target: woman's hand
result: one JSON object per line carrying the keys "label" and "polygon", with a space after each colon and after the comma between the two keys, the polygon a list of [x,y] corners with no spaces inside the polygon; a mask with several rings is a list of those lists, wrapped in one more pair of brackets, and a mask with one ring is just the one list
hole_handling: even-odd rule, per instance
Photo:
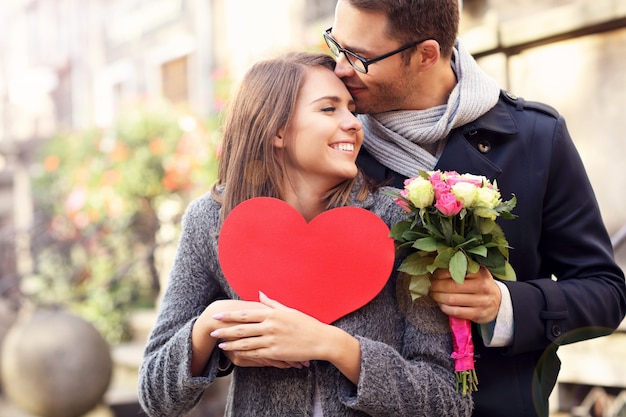
{"label": "woman's hand", "polygon": [[244,361],[257,362],[261,360],[279,361],[291,364],[308,364],[310,360],[325,360],[332,363],[353,382],[357,383],[360,370],[360,346],[358,340],[337,327],[322,323],[314,318],[271,299],[261,293],[260,298],[263,308],[224,311],[214,315],[213,319],[221,322],[225,325],[209,333],[213,338],[223,340],[218,346],[226,352],[234,352],[234,357]]}
{"label": "woman's hand", "polygon": [[309,316],[294,309],[289,308],[261,293],[260,298],[263,308],[224,311],[212,317],[225,325],[212,332],[210,336],[223,340],[218,346],[225,351],[236,351],[238,356],[242,358],[282,360],[292,362],[303,362],[314,359],[320,359],[324,356],[319,343],[319,334],[324,332],[324,324]]}
{"label": "woman's hand", "polygon": [[211,336],[211,332],[217,329],[230,326],[230,324],[214,319],[213,316],[219,312],[230,311],[242,311],[249,310],[268,309],[262,303],[238,300],[225,299],[215,301],[205,308],[203,312],[198,318],[195,323],[192,330],[192,355],[190,369],[192,375],[197,376],[202,374],[211,355],[218,341],[218,339]]}
{"label": "woman's hand", "polygon": [[[271,308],[259,302],[227,299],[215,301],[208,306],[195,323],[192,333],[192,375],[200,375],[217,343],[225,340],[214,338],[210,334],[213,330],[232,326],[235,324],[217,320],[212,317],[216,314],[233,311],[243,311],[265,309]],[[308,362],[306,363],[283,361],[264,358],[248,358],[236,355],[228,351],[224,351],[225,356],[234,364],[238,366],[251,367],[256,367],[271,366],[284,369],[293,367],[300,368],[304,366],[308,366]]]}

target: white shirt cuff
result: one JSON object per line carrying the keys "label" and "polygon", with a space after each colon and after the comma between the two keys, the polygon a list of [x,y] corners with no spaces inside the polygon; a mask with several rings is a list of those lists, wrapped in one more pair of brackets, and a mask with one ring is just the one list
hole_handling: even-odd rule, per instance
{"label": "white shirt cuff", "polygon": [[496,283],[500,289],[501,293],[501,301],[499,310],[496,319],[492,322],[479,325],[480,332],[485,346],[490,347],[505,347],[510,345],[513,340],[513,312],[511,296],[507,286],[496,279]]}

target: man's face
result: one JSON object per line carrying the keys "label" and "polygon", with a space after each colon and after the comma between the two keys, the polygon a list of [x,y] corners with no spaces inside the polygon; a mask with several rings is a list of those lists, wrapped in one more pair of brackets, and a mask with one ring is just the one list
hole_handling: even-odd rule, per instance
{"label": "man's face", "polygon": [[[335,72],[342,80],[354,98],[358,113],[376,113],[394,110],[413,109],[413,99],[419,92],[419,87],[411,63],[407,65],[402,58],[402,54],[396,54],[370,65],[367,74],[357,72],[349,63],[342,52],[337,60],[337,65]],[[388,18],[383,14],[360,10],[352,6],[345,0],[338,0],[331,36],[341,47],[349,50],[365,58],[370,59],[394,50],[402,45],[396,40],[390,38],[384,33]]]}

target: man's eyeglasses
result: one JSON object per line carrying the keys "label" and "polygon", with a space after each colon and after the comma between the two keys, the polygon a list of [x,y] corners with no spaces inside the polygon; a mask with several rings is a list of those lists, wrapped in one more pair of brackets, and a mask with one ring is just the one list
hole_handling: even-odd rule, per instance
{"label": "man's eyeglasses", "polygon": [[420,40],[403,46],[397,49],[371,59],[367,59],[351,51],[341,47],[332,37],[330,34],[332,27],[325,31],[324,36],[325,41],[328,47],[335,58],[339,58],[340,54],[344,53],[348,61],[353,68],[359,72],[367,74],[369,65],[396,54],[414,46],[424,42],[429,39]]}

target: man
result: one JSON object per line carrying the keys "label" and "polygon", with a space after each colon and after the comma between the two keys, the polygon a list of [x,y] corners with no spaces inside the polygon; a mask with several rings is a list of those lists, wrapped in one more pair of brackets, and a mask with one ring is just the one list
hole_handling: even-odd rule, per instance
{"label": "man", "polygon": [[560,364],[556,351],[560,345],[612,333],[626,313],[626,291],[623,273],[615,263],[610,242],[591,185],[561,115],[546,105],[528,102],[500,90],[496,83],[482,72],[457,38],[459,19],[458,0],[338,0],[333,25],[323,36],[338,62],[335,71],[353,95],[366,134],[358,162],[362,170],[373,179],[402,187],[404,179],[416,176],[419,170],[449,170],[480,175],[496,180],[504,198],[517,195],[516,219],[501,223],[511,247],[511,262],[518,276],[515,282],[497,282],[485,268],[467,278],[462,286],[452,281],[447,271],[438,271],[431,285],[431,296],[446,314],[475,321],[474,341],[477,346],[475,363],[479,381],[478,391],[474,395],[476,416],[548,416],[548,398],[556,382]]}

